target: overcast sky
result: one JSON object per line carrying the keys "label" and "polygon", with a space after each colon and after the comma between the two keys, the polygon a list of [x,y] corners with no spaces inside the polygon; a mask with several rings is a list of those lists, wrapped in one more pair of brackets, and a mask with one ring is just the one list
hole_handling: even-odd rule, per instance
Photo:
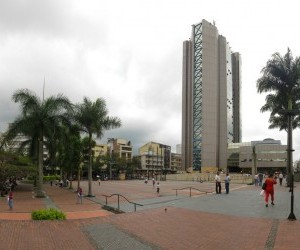
{"label": "overcast sky", "polygon": [[[297,1],[261,0],[244,1],[232,0],[117,0],[0,0],[0,131],[6,130],[8,123],[13,121],[19,112],[19,106],[11,101],[12,93],[18,89],[28,88],[42,97],[44,77],[46,82],[45,89],[45,97],[62,93],[74,103],[82,102],[84,95],[94,101],[100,97],[105,98],[110,116],[119,116],[123,124],[121,128],[105,132],[101,142],[106,142],[107,137],[124,138],[132,141],[134,147],[137,148],[150,141],[154,141],[171,145],[174,152],[176,144],[181,144],[181,101],[182,79],[182,42],[190,38],[192,24],[198,23],[203,19],[216,23],[219,33],[226,37],[233,52],[240,52],[242,57],[242,114],[243,142],[268,138],[279,139],[286,145],[286,133],[268,129],[269,113],[261,113],[260,109],[265,101],[265,96],[257,94],[256,81],[261,75],[261,70],[274,52],[285,54],[289,46],[295,56],[300,56],[300,32],[299,5]],[[294,133],[294,160],[300,159],[300,133],[298,128]]]}

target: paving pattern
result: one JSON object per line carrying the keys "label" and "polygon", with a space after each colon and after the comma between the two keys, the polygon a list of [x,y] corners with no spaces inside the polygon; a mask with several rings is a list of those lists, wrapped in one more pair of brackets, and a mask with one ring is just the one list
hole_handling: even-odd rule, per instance
{"label": "paving pattern", "polygon": [[[141,181],[105,181],[99,186],[97,182],[93,183],[93,193],[95,197],[85,197],[82,204],[76,204],[77,199],[75,191],[48,185],[43,186],[48,198],[38,199],[33,197],[32,186],[20,184],[14,194],[14,208],[11,212],[7,206],[5,197],[0,197],[0,249],[125,249],[300,249],[300,244],[298,240],[300,229],[300,196],[295,186],[295,202],[294,213],[299,220],[293,221],[287,220],[290,209],[290,194],[286,187],[277,185],[275,192],[275,206],[265,207],[263,199],[259,194],[259,187],[232,184],[230,194],[214,194],[214,183],[178,182],[161,182],[161,193],[157,194],[151,183],[145,184]],[[55,207],[67,213],[67,221],[32,221],[29,213],[33,210],[48,207]],[[127,213],[114,214],[101,208],[106,202],[104,195],[110,195],[116,193],[122,194],[129,200],[143,205],[134,212],[133,205],[124,200],[119,200],[120,208]],[[180,188],[191,187],[210,193],[206,194],[194,189],[190,193],[189,189],[179,190],[177,196],[175,190]],[[116,197],[111,197],[108,202],[110,206],[117,207],[118,201]],[[87,182],[81,184],[85,195],[87,192]]]}

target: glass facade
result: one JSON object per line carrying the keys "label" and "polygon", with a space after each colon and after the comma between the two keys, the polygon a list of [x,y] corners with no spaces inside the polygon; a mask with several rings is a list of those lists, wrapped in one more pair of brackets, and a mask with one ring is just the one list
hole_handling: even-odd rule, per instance
{"label": "glass facade", "polygon": [[202,139],[201,141],[202,135],[202,52],[203,48],[202,43],[202,23],[193,26],[193,30],[194,52],[194,78],[193,111],[193,170],[201,170],[201,145]]}

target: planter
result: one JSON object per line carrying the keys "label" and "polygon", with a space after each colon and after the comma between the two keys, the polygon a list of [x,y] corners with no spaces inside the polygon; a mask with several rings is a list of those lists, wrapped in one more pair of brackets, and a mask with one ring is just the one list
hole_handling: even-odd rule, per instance
{"label": "planter", "polygon": [[118,178],[120,180],[125,180],[126,178],[126,174],[124,173],[119,173]]}

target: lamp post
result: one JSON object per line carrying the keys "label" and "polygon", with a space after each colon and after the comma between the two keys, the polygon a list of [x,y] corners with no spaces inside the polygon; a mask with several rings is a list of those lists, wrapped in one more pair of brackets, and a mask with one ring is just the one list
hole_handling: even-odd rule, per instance
{"label": "lamp post", "polygon": [[292,152],[294,151],[292,148],[292,118],[294,114],[292,112],[290,112],[294,110],[290,110],[288,113],[287,111],[288,119],[288,146],[287,150],[288,154],[288,165],[290,182],[291,200],[291,208],[290,213],[288,217],[289,220],[296,220],[296,218],[294,212],[294,175],[292,167]]}
{"label": "lamp post", "polygon": [[288,217],[288,220],[296,220],[296,217],[294,213],[294,173],[292,165],[292,152],[294,151],[292,148],[292,129],[293,131],[292,124],[292,120],[293,116],[300,114],[300,110],[296,110],[291,109],[287,110],[282,110],[281,112],[282,114],[286,114],[288,117],[288,138],[287,143],[288,141],[287,150],[287,154],[288,174],[290,187],[291,197],[291,204],[290,213]]}
{"label": "lamp post", "polygon": [[114,147],[114,143],[115,139],[113,138],[108,138],[107,141],[108,139],[108,143],[110,143],[110,155],[109,170],[109,178],[111,181],[112,177],[112,169],[113,157]]}
{"label": "lamp post", "polygon": [[255,185],[255,176],[257,173],[257,164],[255,163],[257,163],[256,159],[257,161],[256,146],[255,144],[252,148],[253,157],[251,158],[253,158],[252,171],[252,180]]}

